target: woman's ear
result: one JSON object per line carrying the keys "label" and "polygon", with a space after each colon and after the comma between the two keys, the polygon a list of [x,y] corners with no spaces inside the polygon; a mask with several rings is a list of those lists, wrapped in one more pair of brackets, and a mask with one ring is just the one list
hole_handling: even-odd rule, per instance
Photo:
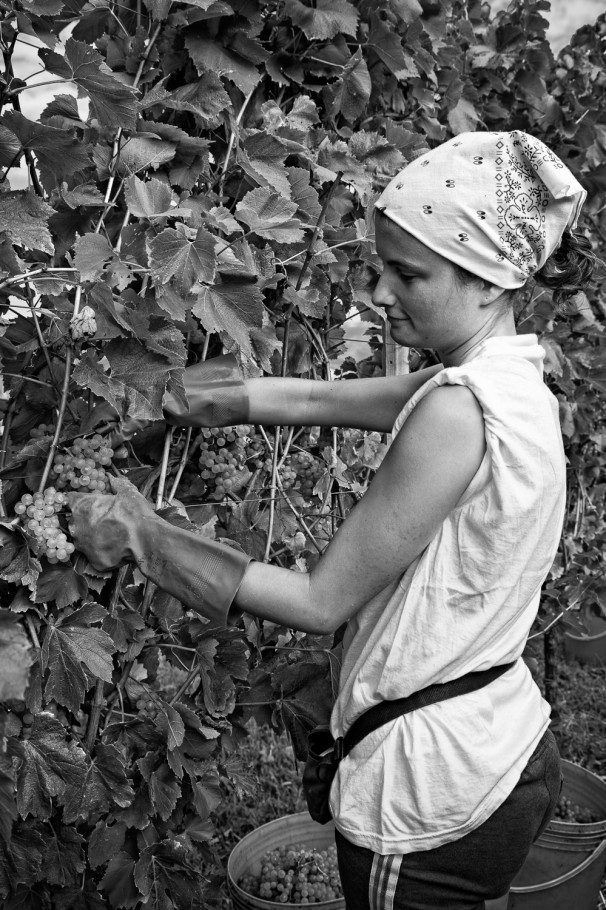
{"label": "woman's ear", "polygon": [[483,299],[481,305],[483,307],[490,306],[499,300],[503,295],[507,295],[509,291],[501,287],[490,283],[484,280]]}

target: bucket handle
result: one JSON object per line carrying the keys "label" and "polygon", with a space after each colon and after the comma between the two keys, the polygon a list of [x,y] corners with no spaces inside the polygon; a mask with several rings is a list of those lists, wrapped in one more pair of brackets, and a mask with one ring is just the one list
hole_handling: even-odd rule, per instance
{"label": "bucket handle", "polygon": [[556,879],[550,881],[528,886],[511,886],[511,893],[531,893],[545,890],[549,888],[555,887],[569,880],[585,870],[588,867],[606,850],[606,840],[604,838],[590,856],[577,866]]}

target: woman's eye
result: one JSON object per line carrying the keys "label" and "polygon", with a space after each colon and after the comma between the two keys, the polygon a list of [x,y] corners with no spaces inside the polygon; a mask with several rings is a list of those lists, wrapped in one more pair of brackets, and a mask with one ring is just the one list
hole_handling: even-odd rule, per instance
{"label": "woman's eye", "polygon": [[400,279],[404,281],[408,281],[412,280],[415,276],[398,271],[398,275]]}

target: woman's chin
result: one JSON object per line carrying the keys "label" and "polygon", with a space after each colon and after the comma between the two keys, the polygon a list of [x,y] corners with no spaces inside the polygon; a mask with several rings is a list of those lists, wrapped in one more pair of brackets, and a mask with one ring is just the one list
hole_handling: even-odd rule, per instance
{"label": "woman's chin", "polygon": [[393,341],[401,345],[408,346],[414,345],[415,341],[413,338],[414,332],[410,320],[406,319],[398,319],[396,320],[389,320],[389,328],[391,337]]}

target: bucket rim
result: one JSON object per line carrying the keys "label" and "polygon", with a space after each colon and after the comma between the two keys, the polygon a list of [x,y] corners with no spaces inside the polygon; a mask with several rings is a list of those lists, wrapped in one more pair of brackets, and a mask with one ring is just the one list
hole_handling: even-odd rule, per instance
{"label": "bucket rim", "polygon": [[591,865],[606,850],[606,839],[604,839],[589,856],[578,865],[557,878],[549,881],[531,885],[523,886],[511,886],[510,892],[514,894],[523,894],[534,893],[547,890],[558,886],[575,877]]}

